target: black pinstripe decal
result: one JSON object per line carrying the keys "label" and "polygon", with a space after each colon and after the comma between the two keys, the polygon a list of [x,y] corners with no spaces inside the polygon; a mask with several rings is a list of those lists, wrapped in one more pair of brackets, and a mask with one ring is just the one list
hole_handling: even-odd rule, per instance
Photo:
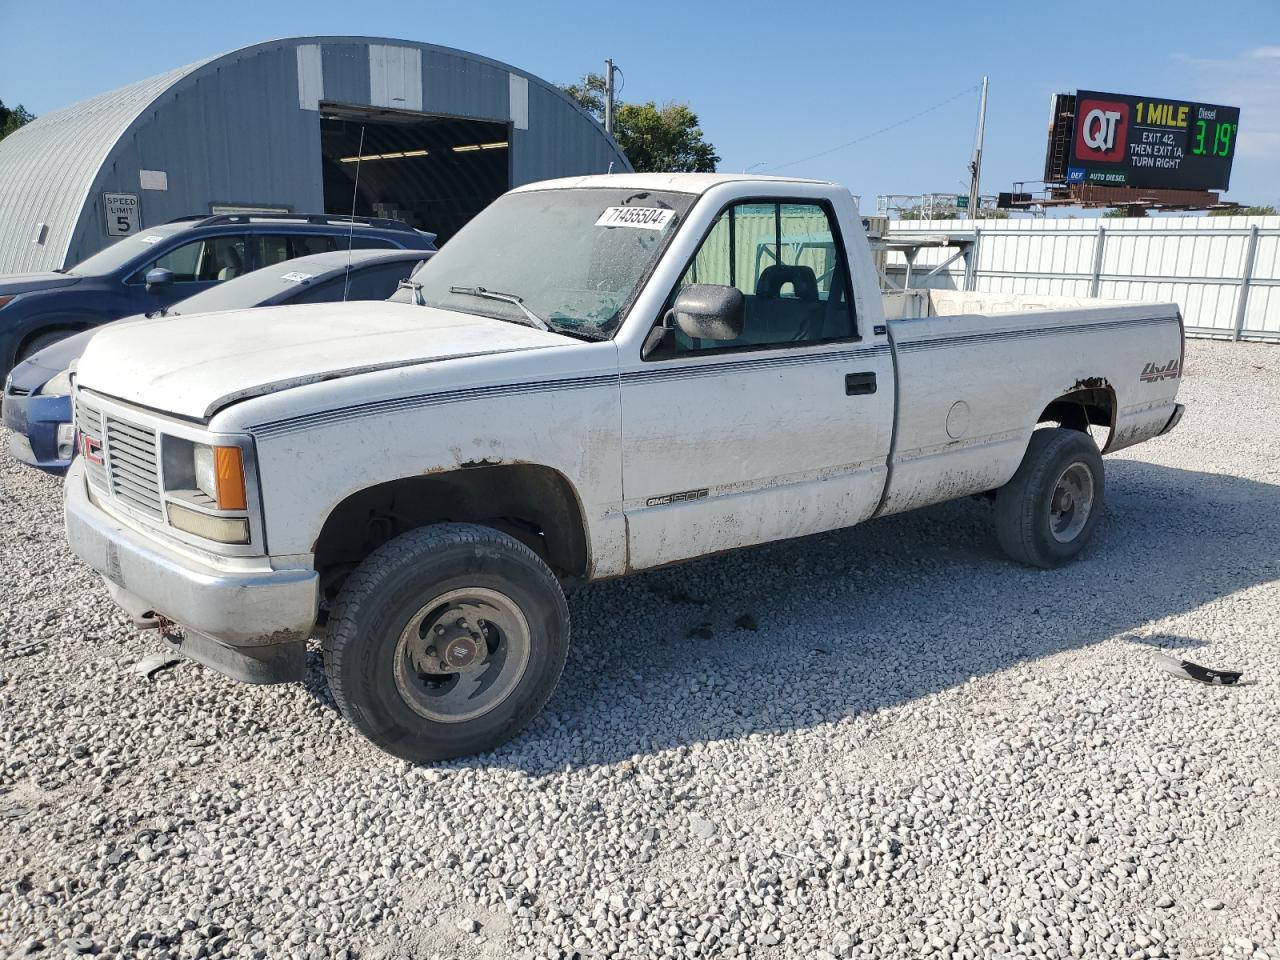
{"label": "black pinstripe decal", "polygon": [[467,387],[342,407],[261,423],[250,428],[250,432],[261,437],[269,437],[334,423],[355,420],[475,399],[486,399],[494,397],[577,390],[617,384],[618,378],[616,373],[556,380]]}
{"label": "black pinstripe decal", "polygon": [[1046,336],[1068,335],[1073,333],[1128,326],[1137,326],[1162,323],[1177,323],[1176,317],[1159,317],[1102,321],[1090,323],[1014,330],[959,334],[898,343],[899,353],[914,352],[981,343],[995,343]]}
{"label": "black pinstripe decal", "polygon": [[647,368],[629,371],[622,374],[622,382],[629,383],[663,381],[725,375],[774,367],[782,367],[862,359],[889,354],[889,348],[887,344],[822,353],[753,358],[692,365],[674,366],[660,364]]}
{"label": "black pinstripe decal", "polygon": [[[264,422],[249,428],[258,437],[272,437],[320,426],[478,399],[589,389],[608,385],[653,383],[734,374],[778,367],[788,367],[866,359],[890,354],[888,343],[822,353],[781,355],[676,366],[661,364],[617,374],[605,374],[561,379],[466,387],[347,406]],[[1176,322],[1174,316],[1104,321],[1066,326],[958,334],[901,343],[897,346],[900,354],[980,343],[992,343],[1133,325]]]}
{"label": "black pinstripe decal", "polygon": [[662,366],[616,374],[460,388],[337,408],[261,423],[250,428],[250,433],[266,438],[339,422],[362,419],[468,400],[584,389],[620,383],[664,382],[669,380],[724,375],[767,368],[842,361],[888,354],[888,345],[876,346],[817,354],[776,356],[672,367]]}

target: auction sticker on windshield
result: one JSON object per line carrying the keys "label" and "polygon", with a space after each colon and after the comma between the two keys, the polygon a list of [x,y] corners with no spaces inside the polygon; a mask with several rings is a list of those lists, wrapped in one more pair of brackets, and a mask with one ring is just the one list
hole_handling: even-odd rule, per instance
{"label": "auction sticker on windshield", "polygon": [[280,279],[291,281],[297,283],[303,283],[311,279],[313,275],[307,273],[295,271],[282,275]]}
{"label": "auction sticker on windshield", "polygon": [[675,210],[660,208],[619,206],[606,208],[594,225],[613,227],[629,227],[656,230],[663,230],[675,215]]}

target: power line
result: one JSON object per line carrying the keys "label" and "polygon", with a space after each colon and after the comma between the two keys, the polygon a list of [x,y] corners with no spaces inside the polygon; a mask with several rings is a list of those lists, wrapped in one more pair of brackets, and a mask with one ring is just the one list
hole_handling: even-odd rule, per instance
{"label": "power line", "polygon": [[981,84],[974,84],[950,97],[905,118],[845,143],[824,150],[814,154],[772,167],[763,172],[769,173],[780,170],[842,150],[880,135],[918,119],[978,90]]}

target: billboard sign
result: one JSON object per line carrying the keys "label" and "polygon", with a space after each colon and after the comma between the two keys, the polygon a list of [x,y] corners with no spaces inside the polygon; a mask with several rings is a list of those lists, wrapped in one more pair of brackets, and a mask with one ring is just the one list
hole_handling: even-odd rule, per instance
{"label": "billboard sign", "polygon": [[1067,182],[1112,187],[1140,187],[1195,190],[1228,189],[1239,123],[1239,108],[1218,105],[1079,90],[1076,95],[1074,131],[1067,166]]}

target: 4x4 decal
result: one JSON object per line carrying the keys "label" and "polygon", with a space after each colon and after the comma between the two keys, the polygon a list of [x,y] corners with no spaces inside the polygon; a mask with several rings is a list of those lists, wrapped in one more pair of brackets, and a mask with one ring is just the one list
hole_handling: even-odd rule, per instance
{"label": "4x4 decal", "polygon": [[1162,365],[1155,362],[1149,362],[1145,364],[1139,378],[1141,382],[1152,383],[1158,382],[1168,379],[1177,379],[1180,375],[1180,360],[1175,358]]}

